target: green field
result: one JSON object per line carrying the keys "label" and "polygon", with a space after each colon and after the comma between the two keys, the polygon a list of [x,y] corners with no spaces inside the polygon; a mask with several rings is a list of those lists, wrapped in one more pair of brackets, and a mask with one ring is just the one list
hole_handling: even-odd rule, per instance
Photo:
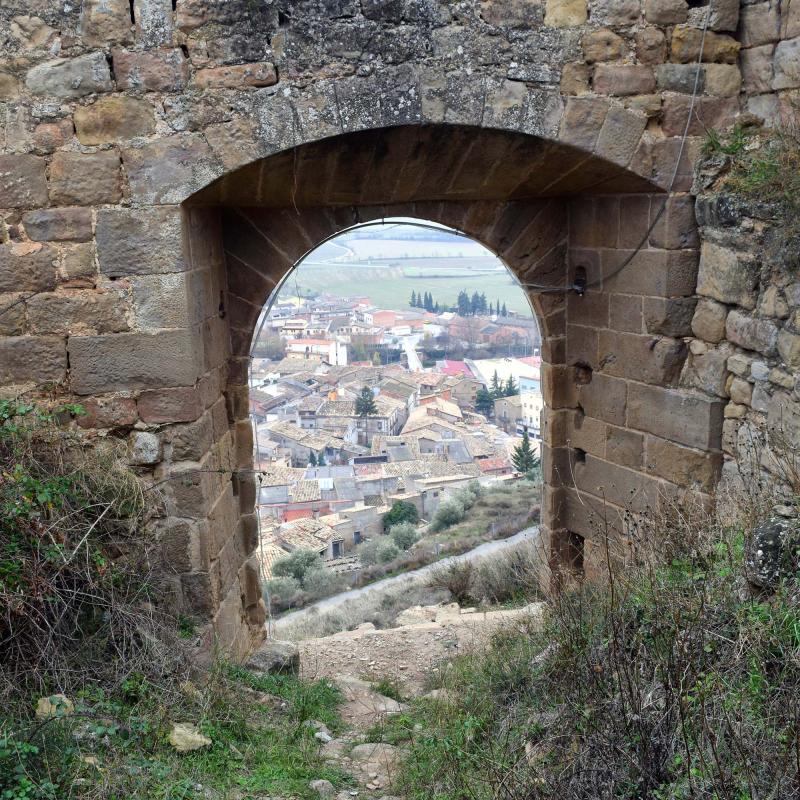
{"label": "green field", "polygon": [[441,276],[448,271],[440,266],[421,266],[418,259],[410,259],[408,265],[403,267],[379,267],[351,265],[300,265],[290,277],[282,290],[282,294],[295,295],[298,287],[303,295],[310,289],[315,292],[323,291],[342,296],[367,296],[379,307],[395,310],[406,310],[412,291],[419,293],[430,292],[435,300],[444,305],[454,304],[460,291],[485,293],[488,301],[506,303],[508,310],[523,314],[531,314],[530,306],[524,292],[509,274],[498,272],[490,274],[470,274],[470,270],[452,270],[453,276]]}

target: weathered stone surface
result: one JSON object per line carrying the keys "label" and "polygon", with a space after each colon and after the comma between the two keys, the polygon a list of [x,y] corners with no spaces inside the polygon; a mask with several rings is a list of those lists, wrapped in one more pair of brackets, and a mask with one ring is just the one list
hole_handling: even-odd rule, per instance
{"label": "weathered stone surface", "polygon": [[113,142],[117,142],[151,134],[155,128],[154,112],[150,103],[145,100],[122,96],[109,96],[98,99],[94,104],[77,108],[74,116],[77,139],[84,145],[97,145]]}
{"label": "weathered stone surface", "polygon": [[171,43],[172,36],[173,14],[171,0],[135,0],[135,13],[137,29],[137,42],[146,47],[153,47]]}
{"label": "weathered stone surface", "polygon": [[771,2],[760,2],[752,4],[744,4],[741,9],[741,20],[739,38],[742,46],[748,48],[769,43],[777,42],[780,38],[780,9],[779,4]]}
{"label": "weathered stone surface", "polygon": [[768,356],[775,354],[779,329],[772,320],[752,317],[734,308],[727,316],[726,325],[726,335],[728,340],[748,350],[753,350]]}
{"label": "weathered stone surface", "polygon": [[116,79],[119,88],[159,92],[177,92],[184,89],[189,80],[189,63],[182,51],[178,48],[147,51],[133,51],[116,49],[112,52]]}
{"label": "weathered stone surface", "polygon": [[0,208],[34,208],[47,204],[47,184],[45,175],[46,161],[42,158],[31,155],[0,155]]}
{"label": "weathered stone surface", "polygon": [[[708,129],[726,130],[733,126],[739,111],[738,98],[699,97],[695,101],[688,129],[688,136],[706,136]],[[691,106],[691,96],[679,94],[666,94],[664,100],[663,107],[662,130],[668,136],[684,136]]]}
{"label": "weathered stone surface", "polygon": [[129,0],[84,0],[81,9],[81,37],[86,46],[103,48],[113,43],[126,43],[132,41],[131,9]]}
{"label": "weathered stone surface", "polygon": [[741,67],[744,90],[749,93],[766,92],[770,91],[774,72],[773,65],[773,58],[775,47],[772,43],[763,46],[746,49],[741,52]]}
{"label": "weathered stone surface", "polygon": [[648,26],[636,32],[636,54],[640,63],[652,65],[661,63],[665,59],[666,51],[666,38],[661,30],[652,26]]}
{"label": "weathered stone surface", "polygon": [[790,89],[800,87],[800,37],[780,42],[776,47],[774,54],[774,76],[772,84],[772,89]]}
{"label": "weathered stone surface", "polygon": [[729,394],[730,398],[733,403],[745,406],[750,406],[752,395],[752,385],[746,380],[740,377],[734,377],[729,386]]}
{"label": "weathered stone surface", "polygon": [[688,3],[684,0],[645,0],[644,9],[646,21],[655,25],[669,25],[681,23],[686,21],[688,14]]}
{"label": "weathered stone surface", "polygon": [[29,238],[35,241],[71,241],[86,242],[92,238],[92,217],[90,209],[76,208],[52,208],[28,212],[23,217],[23,224]]}
{"label": "weathered stone surface", "polygon": [[595,93],[622,96],[650,93],[655,90],[656,84],[652,69],[644,65],[613,65],[601,64],[596,67],[593,82]]}
{"label": "weathered stone surface", "polygon": [[695,298],[644,298],[643,307],[643,316],[647,332],[673,337],[681,337],[690,335],[693,316],[697,302]]}
{"label": "weathered stone surface", "polygon": [[186,269],[183,251],[180,210],[174,207],[164,207],[149,209],[111,209],[98,211],[96,237],[100,271],[110,277],[176,272],[180,272]]}
{"label": "weathered stone surface", "polygon": [[646,436],[645,464],[648,472],[678,485],[705,492],[711,492],[715,486],[721,468],[722,458],[720,453],[709,453],[701,450],[691,449],[654,436]]}
{"label": "weathered stone surface", "polygon": [[742,84],[742,76],[739,67],[733,64],[709,64],[704,66],[705,78],[705,90],[706,94],[722,97],[734,97],[738,95]]}
{"label": "weathered stone surface", "polygon": [[67,353],[64,339],[60,337],[44,336],[8,336],[0,338],[0,383],[5,384],[38,383],[55,383],[63,381],[66,375],[67,363]]}
{"label": "weathered stone surface", "polygon": [[57,122],[48,123],[42,123],[36,126],[33,133],[33,138],[34,150],[38,153],[51,153],[60,148],[72,139],[74,128],[72,122],[68,119],[64,119]]}
{"label": "weathered stone surface", "polygon": [[8,293],[0,297],[0,336],[17,336],[24,333],[25,323],[26,319],[24,301],[26,295]]}
{"label": "weathered stone surface", "polygon": [[18,98],[20,91],[20,81],[16,76],[6,71],[0,70],[0,100],[6,101]]}
{"label": "weathered stone surface", "polygon": [[149,423],[182,422],[190,422],[196,420],[204,412],[200,394],[195,386],[170,389],[149,390],[142,392],[138,399],[138,413],[142,420]]}
{"label": "weathered stone surface", "polygon": [[778,353],[785,364],[791,367],[800,367],[800,336],[785,330],[778,334],[777,345]]}
{"label": "weathered stone surface", "polygon": [[[671,42],[671,60],[680,63],[689,63],[697,61],[703,36],[702,30],[686,25],[677,25],[673,32]],[[740,43],[730,36],[709,31],[705,36],[702,61],[735,64],[737,60],[740,47]]]}
{"label": "weathered stone surface", "polygon": [[55,268],[56,254],[53,249],[44,244],[24,242],[11,244],[0,244],[0,292],[32,291],[36,292],[51,289],[55,286],[56,278]]}
{"label": "weathered stone surface", "polygon": [[586,22],[588,14],[586,0],[546,0],[545,25],[556,27],[570,27],[580,25]]}
{"label": "weathered stone surface", "polygon": [[134,426],[138,419],[136,403],[132,397],[124,395],[108,395],[104,396],[87,398],[81,403],[86,413],[76,418],[79,426],[89,429],[102,429]]}
{"label": "weathered stone surface", "polygon": [[736,304],[748,309],[755,309],[756,302],[755,287],[758,280],[758,272],[755,264],[740,260],[736,252],[705,240],[702,245],[697,288],[697,293],[724,303]]}
{"label": "weathered stone surface", "polygon": [[691,328],[694,335],[708,342],[716,343],[722,340],[725,334],[725,326],[728,310],[727,306],[710,299],[700,298],[697,303],[691,323]]}
{"label": "weathered stone surface", "polygon": [[65,99],[79,98],[94,93],[111,91],[113,87],[108,64],[103,54],[98,52],[69,59],[60,58],[31,68],[26,77],[26,86],[34,95],[47,95]]}
{"label": "weathered stone surface", "polygon": [[647,123],[646,115],[631,109],[626,109],[615,106],[608,111],[597,139],[594,150],[597,155],[621,166],[627,166],[634,154]]}
{"label": "weathered stone surface", "polygon": [[592,7],[591,13],[592,19],[613,26],[628,26],[638,21],[642,12],[641,0],[597,0]]}
{"label": "weathered stone surface", "polygon": [[39,293],[27,301],[29,323],[32,332],[49,334],[108,333],[124,331],[128,329],[126,313],[127,308],[120,295],[117,291],[72,290],[53,293]]}
{"label": "weathered stone surface", "polygon": [[191,133],[155,141],[135,148],[124,148],[123,158],[131,189],[131,194],[135,201],[142,204],[165,204],[181,202],[195,190],[212,181],[218,174],[215,157],[205,140]]}
{"label": "weathered stone surface", "polygon": [[248,669],[258,672],[267,673],[298,673],[300,666],[300,652],[298,646],[293,642],[277,640],[270,640],[252,654],[246,665]]}
{"label": "weathered stone surface", "polygon": [[762,589],[774,589],[778,587],[782,579],[794,574],[796,567],[796,550],[800,536],[795,520],[778,517],[774,518],[759,525],[745,537],[745,568],[748,581],[753,585]]}
{"label": "weathered stone surface", "polygon": [[684,445],[700,449],[718,449],[720,444],[724,402],[682,390],[655,387],[632,383],[628,389],[627,422],[629,426]]}
{"label": "weathered stone surface", "polygon": [[607,28],[602,28],[585,35],[582,40],[582,44],[585,60],[590,63],[615,60],[623,55],[625,48],[623,39],[611,30]]}
{"label": "weathered stone surface", "polygon": [[655,72],[659,91],[668,91],[693,94],[696,85],[698,94],[703,92],[705,87],[706,73],[703,65],[691,64],[661,64],[656,67]]}
{"label": "weathered stone surface", "polygon": [[198,342],[190,331],[166,330],[155,333],[127,333],[91,336],[71,336],[69,342],[71,385],[74,392],[84,394],[139,389],[168,387],[194,384],[199,372]]}
{"label": "weathered stone surface", "polygon": [[277,75],[274,65],[268,62],[246,64],[211,68],[199,70],[195,77],[195,82],[198,87],[205,88],[238,88],[247,86],[254,87],[264,87],[274,85],[277,81]]}
{"label": "weathered stone surface", "polygon": [[710,8],[709,15],[709,30],[714,31],[722,31],[735,32],[739,21],[740,9],[740,0],[710,0],[709,4]]}
{"label": "weathered stone surface", "polygon": [[55,154],[50,167],[50,198],[53,203],[68,205],[97,205],[118,202],[122,196],[119,155],[114,150],[88,153],[59,152]]}
{"label": "weathered stone surface", "polygon": [[728,375],[726,362],[728,357],[727,351],[714,350],[691,355],[687,362],[682,376],[681,385],[687,386],[718,397],[728,397],[727,382]]}

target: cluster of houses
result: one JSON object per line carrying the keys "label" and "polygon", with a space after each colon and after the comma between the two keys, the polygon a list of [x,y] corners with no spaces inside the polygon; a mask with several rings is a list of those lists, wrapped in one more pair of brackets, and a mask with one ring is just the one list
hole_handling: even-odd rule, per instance
{"label": "cluster of houses", "polygon": [[[475,480],[485,484],[514,478],[510,455],[519,441],[520,423],[537,432],[541,407],[538,358],[505,358],[439,362],[435,368],[415,369],[408,363],[373,364],[369,360],[350,362],[338,349],[351,343],[338,337],[364,336],[364,329],[393,323],[396,334],[400,313],[365,307],[334,323],[333,309],[280,319],[277,328],[287,347],[283,359],[252,358],[251,372],[251,410],[255,427],[256,466],[261,474],[258,501],[261,537],[260,553],[267,576],[275,560],[298,548],[315,550],[336,572],[359,567],[351,552],[356,545],[383,532],[383,517],[398,499],[414,504],[422,520],[430,520],[441,502],[459,488]],[[494,422],[475,410],[476,394],[496,382],[510,379],[525,391],[497,399]],[[365,388],[372,401],[366,414],[361,402]]]}

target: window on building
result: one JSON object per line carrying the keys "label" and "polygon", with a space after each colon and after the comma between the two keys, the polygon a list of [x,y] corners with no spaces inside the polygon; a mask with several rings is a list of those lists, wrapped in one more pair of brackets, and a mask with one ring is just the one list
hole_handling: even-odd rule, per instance
{"label": "window on building", "polygon": [[360,544],[362,541],[362,536],[361,531],[354,531],[353,536],[353,544],[356,545]]}

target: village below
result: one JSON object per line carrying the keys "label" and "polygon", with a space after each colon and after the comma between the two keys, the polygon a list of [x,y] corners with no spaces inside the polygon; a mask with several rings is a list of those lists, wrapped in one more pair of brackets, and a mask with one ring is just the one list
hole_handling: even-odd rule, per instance
{"label": "village below", "polygon": [[[488,541],[511,536],[538,518],[538,446],[542,408],[539,328],[531,312],[508,311],[506,300],[487,301],[486,297],[516,289],[511,304],[523,308],[528,304],[520,290],[510,285],[507,270],[492,254],[454,232],[396,223],[339,236],[302,261],[265,309],[251,353],[250,392],[258,483],[259,555],[264,582],[266,606],[272,615],[387,576],[402,573]],[[362,285],[369,289],[382,285],[381,268],[409,275],[410,297],[387,298],[383,308],[368,295],[346,296],[308,289],[327,251],[332,269],[353,274],[366,269]],[[511,502],[503,517],[478,513],[477,500],[500,493]],[[451,304],[415,287],[438,281],[438,297],[454,299]],[[468,293],[458,282],[473,284],[477,277],[485,289]]]}

